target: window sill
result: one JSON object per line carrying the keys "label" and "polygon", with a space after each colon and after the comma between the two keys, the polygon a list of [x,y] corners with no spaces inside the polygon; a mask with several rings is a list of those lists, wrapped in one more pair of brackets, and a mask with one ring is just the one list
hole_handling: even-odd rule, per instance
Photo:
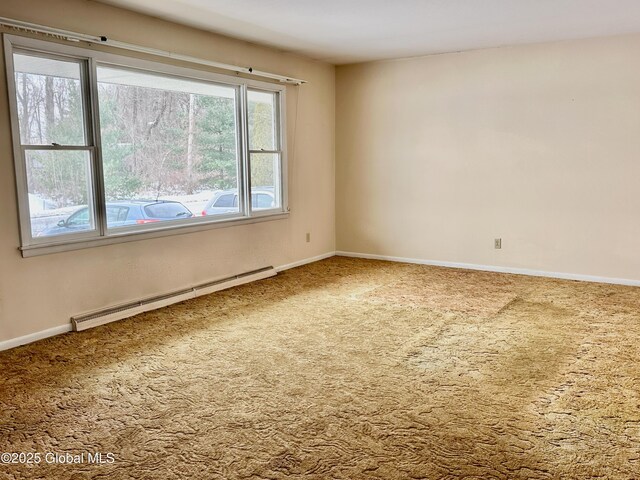
{"label": "window sill", "polygon": [[177,226],[168,226],[134,232],[130,232],[88,239],[81,239],[60,243],[49,243],[25,246],[18,248],[24,258],[101,246],[177,235],[181,235],[203,231],[275,220],[285,219],[289,217],[289,212],[281,212],[273,214],[267,214],[251,217],[242,217],[230,220],[228,219],[196,224]]}

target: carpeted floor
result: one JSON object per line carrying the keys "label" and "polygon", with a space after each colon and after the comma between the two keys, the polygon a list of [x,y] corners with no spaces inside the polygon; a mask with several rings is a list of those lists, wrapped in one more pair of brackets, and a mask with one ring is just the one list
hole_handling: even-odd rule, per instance
{"label": "carpeted floor", "polygon": [[[274,278],[229,290],[77,334],[70,334],[0,353],[0,452],[85,453],[84,463],[77,464],[0,465],[0,479],[237,479],[590,478],[627,479],[640,478],[640,288],[593,284],[336,257],[282,273]],[[114,462],[101,465],[86,463],[87,452],[113,453]]]}

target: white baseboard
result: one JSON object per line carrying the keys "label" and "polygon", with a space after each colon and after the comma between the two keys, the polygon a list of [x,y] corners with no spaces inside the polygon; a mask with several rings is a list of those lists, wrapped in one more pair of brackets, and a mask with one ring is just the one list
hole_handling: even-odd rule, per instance
{"label": "white baseboard", "polygon": [[289,269],[304,265],[332,257],[336,255],[336,251],[332,251],[320,255],[308,258],[298,261],[280,266],[276,267],[276,271],[280,272]]}
{"label": "white baseboard", "polygon": [[72,325],[69,323],[30,334],[0,342],[0,351],[6,350],[30,343],[50,337],[65,333],[72,332]]}
{"label": "white baseboard", "polygon": [[[573,280],[600,283],[604,283],[631,286],[640,286],[640,280],[624,279],[566,273],[552,272],[518,268],[473,264],[390,256],[342,251],[336,251],[323,254],[276,267],[275,271],[279,272],[335,256],[340,256],[418,264],[454,268],[495,272]],[[47,338],[72,331],[72,324],[70,323],[0,342],[0,351],[6,350]]]}
{"label": "white baseboard", "polygon": [[625,279],[577,274],[534,270],[530,269],[475,264],[450,262],[411,258],[381,255],[341,251],[336,251],[336,255],[340,256],[408,263],[463,269],[475,270],[524,275],[545,277],[570,280],[631,286],[640,286],[640,280]]}

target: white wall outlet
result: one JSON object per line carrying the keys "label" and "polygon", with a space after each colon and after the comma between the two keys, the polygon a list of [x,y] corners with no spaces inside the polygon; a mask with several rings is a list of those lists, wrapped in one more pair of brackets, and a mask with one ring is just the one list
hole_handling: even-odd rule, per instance
{"label": "white wall outlet", "polygon": [[501,249],[502,247],[502,240],[501,238],[498,238],[494,239],[494,248],[497,249]]}

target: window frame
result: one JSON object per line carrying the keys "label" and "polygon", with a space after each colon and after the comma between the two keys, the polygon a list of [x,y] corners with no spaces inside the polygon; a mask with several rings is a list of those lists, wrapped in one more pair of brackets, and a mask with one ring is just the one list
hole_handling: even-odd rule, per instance
{"label": "window frame", "polygon": [[[8,93],[20,229],[20,249],[24,257],[92,247],[102,245],[160,237],[257,222],[288,218],[288,178],[286,144],[286,85],[218,73],[191,66],[180,66],[155,59],[149,60],[98,49],[91,49],[11,34],[3,34],[4,52]],[[234,88],[236,92],[238,175],[239,212],[226,215],[198,217],[126,227],[107,228],[107,219],[101,147],[97,68],[102,65],[198,82]],[[32,237],[25,153],[20,136],[13,53],[24,53],[42,57],[80,62],[81,67],[85,142],[84,146],[42,146],[52,150],[77,150],[90,151],[93,206],[95,230],[44,237]],[[281,204],[278,208],[253,210],[251,203],[251,178],[248,130],[248,105],[247,94],[249,90],[265,91],[276,94],[276,135],[280,156],[280,174],[278,179],[281,195]]]}
{"label": "window frame", "polygon": [[[251,177],[251,159],[253,155],[268,154],[279,156],[279,179],[278,184],[274,185],[274,200],[280,198],[280,203],[284,204],[282,173],[283,155],[283,145],[282,128],[276,120],[282,117],[280,102],[278,100],[280,96],[276,96],[274,104],[274,126],[275,130],[274,141],[274,149],[270,150],[264,149],[250,149],[250,139],[247,137],[248,159],[248,182],[250,193],[253,188]],[[254,209],[253,202],[249,202],[251,214],[255,216],[268,216],[275,210],[282,208],[282,206],[268,209],[262,209],[258,208]],[[245,91],[245,98],[248,106],[248,95],[249,91],[273,93],[270,91],[253,87],[248,87]],[[249,113],[247,107],[247,117]],[[248,119],[247,121],[247,129],[248,127]]]}

